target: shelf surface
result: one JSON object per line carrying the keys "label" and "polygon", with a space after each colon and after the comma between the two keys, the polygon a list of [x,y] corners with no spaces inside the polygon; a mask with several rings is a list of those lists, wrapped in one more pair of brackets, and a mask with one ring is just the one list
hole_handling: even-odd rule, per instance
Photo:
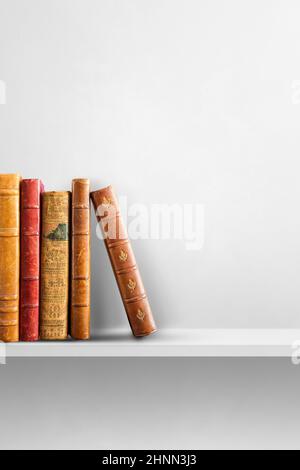
{"label": "shelf surface", "polygon": [[291,357],[293,353],[300,349],[300,329],[163,329],[153,335],[142,338],[134,338],[129,331],[106,330],[96,335],[89,341],[76,341],[72,340],[49,342],[41,341],[33,343],[18,342],[20,343],[1,344],[0,355],[5,351],[6,357]]}

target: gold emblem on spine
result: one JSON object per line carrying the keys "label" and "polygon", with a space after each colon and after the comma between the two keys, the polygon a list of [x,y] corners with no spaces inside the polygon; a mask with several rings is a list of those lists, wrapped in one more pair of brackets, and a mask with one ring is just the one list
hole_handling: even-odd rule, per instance
{"label": "gold emblem on spine", "polygon": [[102,200],[102,204],[103,206],[108,208],[112,203],[111,199],[108,197],[104,196]]}
{"label": "gold emblem on spine", "polygon": [[123,262],[127,261],[128,257],[128,253],[122,249],[121,250],[119,254],[119,260]]}
{"label": "gold emblem on spine", "polygon": [[134,292],[134,291],[136,287],[136,281],[132,279],[129,279],[127,286],[131,293]]}
{"label": "gold emblem on spine", "polygon": [[144,311],[142,309],[138,309],[137,315],[136,316],[139,320],[143,321],[146,315]]}

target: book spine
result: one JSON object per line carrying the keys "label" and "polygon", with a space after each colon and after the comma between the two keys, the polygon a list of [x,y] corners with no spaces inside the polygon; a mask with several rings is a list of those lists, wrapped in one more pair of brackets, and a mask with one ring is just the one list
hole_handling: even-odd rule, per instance
{"label": "book spine", "polygon": [[69,289],[69,230],[70,192],[45,192],[42,196],[42,232],[41,255],[41,288],[40,311],[40,338],[44,340],[62,340],[67,338],[68,334],[68,311]]}
{"label": "book spine", "polygon": [[21,271],[20,294],[20,341],[37,341],[39,337],[39,295],[40,263],[40,226],[41,220],[40,199],[43,186],[39,179],[24,179],[21,183]]}
{"label": "book spine", "polygon": [[20,175],[0,175],[0,341],[7,342],[15,342],[19,340],[19,280],[20,248],[19,244],[20,240]]}
{"label": "book spine", "polygon": [[71,335],[74,339],[81,340],[89,339],[90,335],[90,205],[89,200],[90,184],[88,179],[75,179],[72,183],[72,255],[71,270],[72,274],[71,283]]}
{"label": "book spine", "polygon": [[156,331],[156,327],[148,300],[140,274],[128,236],[120,213],[118,201],[112,187],[105,188],[91,193],[91,197],[99,224],[102,230],[107,250],[115,276],[132,331],[135,336],[146,336]]}

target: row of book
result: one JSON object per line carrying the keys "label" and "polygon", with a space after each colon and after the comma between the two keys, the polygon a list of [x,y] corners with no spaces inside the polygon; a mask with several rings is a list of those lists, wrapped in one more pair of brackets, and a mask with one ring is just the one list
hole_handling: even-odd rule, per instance
{"label": "row of book", "polygon": [[6,342],[48,340],[66,340],[69,335],[76,340],[86,340],[90,338],[90,321],[91,313],[90,296],[91,288],[90,199],[92,201],[127,315],[134,336],[146,336],[157,330],[144,287],[119,209],[118,201],[111,186],[90,193],[90,184],[88,179],[79,178],[72,181],[72,192],[45,192],[43,183],[37,179],[22,179],[18,174],[1,174],[0,179],[0,341]]}

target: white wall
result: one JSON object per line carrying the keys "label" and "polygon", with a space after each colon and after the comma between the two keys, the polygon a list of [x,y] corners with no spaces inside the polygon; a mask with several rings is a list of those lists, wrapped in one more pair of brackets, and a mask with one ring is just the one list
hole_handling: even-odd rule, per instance
{"label": "white wall", "polygon": [[[0,106],[0,172],[20,171],[24,177],[42,177],[48,189],[69,189],[71,177],[82,176],[91,177],[94,190],[109,182],[114,184],[119,194],[128,195],[130,202],[159,203],[191,202],[205,204],[205,244],[200,252],[187,251],[183,241],[136,241],[135,246],[147,289],[160,326],[231,327],[299,327],[300,219],[298,215],[300,190],[299,179],[299,140],[300,106],[293,86],[300,77],[299,44],[299,1],[266,1],[128,0],[0,0],[0,79],[6,82],[8,104]],[[93,284],[94,321],[97,327],[127,324],[103,247],[94,239]]]}

